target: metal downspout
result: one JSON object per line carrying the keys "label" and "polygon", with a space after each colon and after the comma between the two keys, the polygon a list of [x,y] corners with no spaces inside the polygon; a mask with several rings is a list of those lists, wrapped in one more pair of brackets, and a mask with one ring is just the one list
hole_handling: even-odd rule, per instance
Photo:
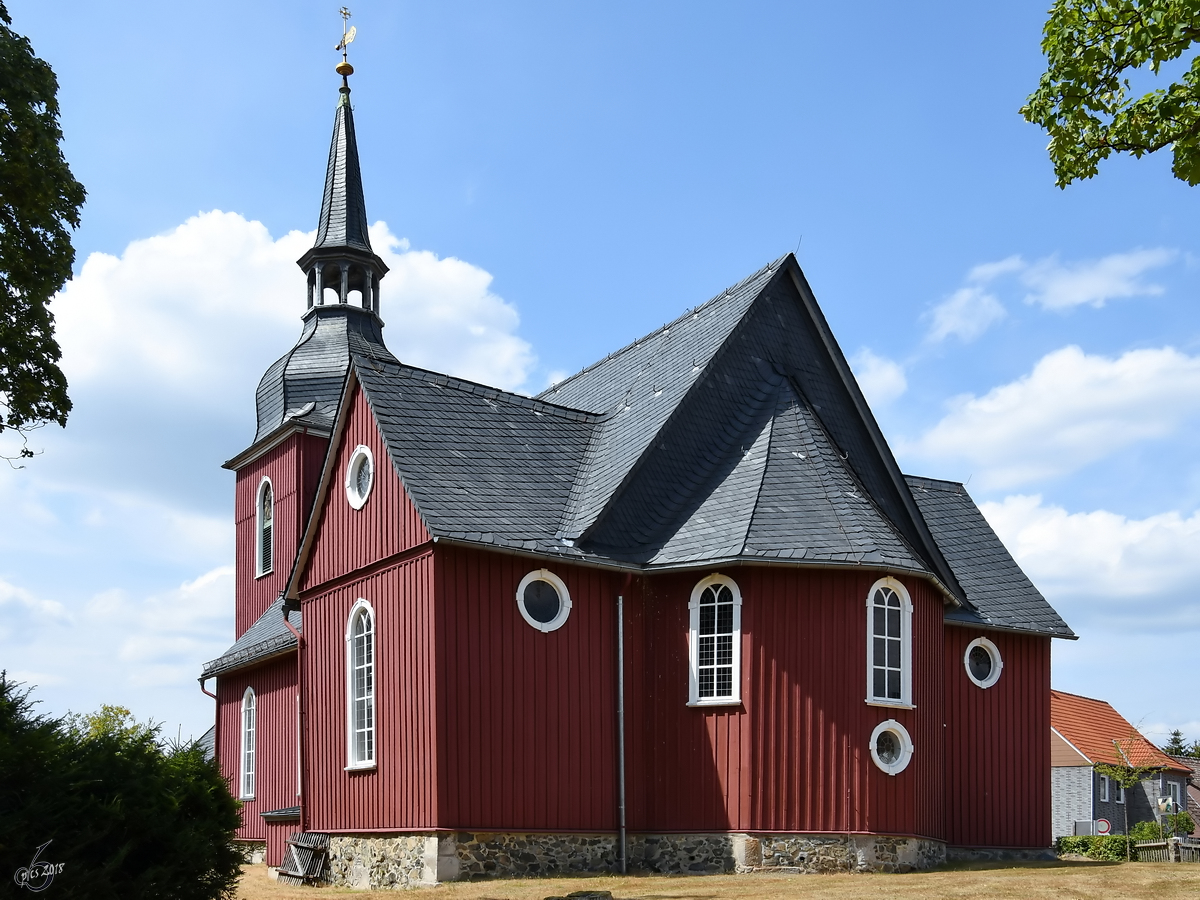
{"label": "metal downspout", "polygon": [[617,696],[618,786],[619,860],[621,874],[627,874],[626,795],[625,703],[624,672],[624,590],[628,589],[632,579],[631,574],[626,577],[624,589],[617,599]]}

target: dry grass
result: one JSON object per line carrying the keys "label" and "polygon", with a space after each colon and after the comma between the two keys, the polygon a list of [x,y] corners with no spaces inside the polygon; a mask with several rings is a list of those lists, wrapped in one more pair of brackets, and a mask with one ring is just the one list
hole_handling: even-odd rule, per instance
{"label": "dry grass", "polygon": [[[1124,900],[1200,897],[1200,864],[1058,862],[956,866],[931,872],[896,875],[789,875],[605,877],[506,880],[440,885],[407,895],[422,900],[537,900],[578,890],[608,890],[616,900],[805,900],[816,897],[834,900],[931,900],[935,898],[962,898],[968,900],[991,898],[1074,900],[1085,898],[1118,898]],[[239,900],[324,900],[331,897],[396,898],[397,892],[362,892],[339,889],[282,886],[268,879],[265,866],[246,866],[238,893]]]}

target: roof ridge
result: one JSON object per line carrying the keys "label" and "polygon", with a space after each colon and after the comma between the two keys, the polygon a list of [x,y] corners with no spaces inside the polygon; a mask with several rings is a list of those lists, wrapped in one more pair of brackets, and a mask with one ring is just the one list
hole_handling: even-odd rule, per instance
{"label": "roof ridge", "polygon": [[749,283],[769,272],[773,272],[779,268],[790,254],[781,257],[768,264],[706,301],[694,307],[687,309],[677,317],[658,328],[641,336],[561,380],[551,385],[537,395],[538,398],[590,372],[605,363],[633,349],[656,335],[673,327],[742,288]]}
{"label": "roof ridge", "polygon": [[937,485],[947,485],[959,488],[960,490],[951,492],[966,494],[965,483],[947,479],[943,479],[926,476],[921,476],[902,473],[902,475],[906,481],[919,483],[923,487],[931,487]]}
{"label": "roof ridge", "polygon": [[1057,689],[1051,687],[1051,694],[1056,693],[1089,701],[1104,704],[1115,710],[1109,702],[1098,698],[1094,698]]}
{"label": "roof ridge", "polygon": [[[427,383],[448,387],[483,397],[489,400],[493,399],[538,411],[544,411],[574,421],[596,422],[605,418],[605,414],[591,412],[559,404],[463,378],[397,361],[394,365],[399,370],[393,374],[405,377],[425,375]],[[370,369],[384,378],[390,374],[382,366],[372,365]],[[383,366],[393,365],[385,360]]]}

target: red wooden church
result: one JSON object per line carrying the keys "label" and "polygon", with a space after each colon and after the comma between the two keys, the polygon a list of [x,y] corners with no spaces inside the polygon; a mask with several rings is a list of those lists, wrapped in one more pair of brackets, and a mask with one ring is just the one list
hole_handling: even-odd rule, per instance
{"label": "red wooden church", "polygon": [[225,465],[236,473],[236,642],[201,677],[216,680],[218,758],[243,806],[242,840],[265,842],[268,864],[278,866],[292,832],[330,835],[328,872],[335,884],[398,886],[486,875],[630,869],[690,872],[785,866],[805,870],[922,868],[972,847],[1036,852],[1050,846],[1050,639],[1074,635],[1012,560],[961,484],[902,475],[793,255],[781,258],[670,323],[533,398],[407,366],[383,345],[379,285],[388,270],[369,243],[348,86],[342,83],[315,246],[298,261],[308,281],[301,339],[265,372],[257,391],[257,432],[251,445]]}

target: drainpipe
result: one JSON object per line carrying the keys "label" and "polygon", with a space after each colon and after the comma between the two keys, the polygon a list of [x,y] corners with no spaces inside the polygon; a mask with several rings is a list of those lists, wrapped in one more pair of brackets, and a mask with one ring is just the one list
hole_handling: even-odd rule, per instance
{"label": "drainpipe", "polygon": [[213,693],[208,690],[205,686],[206,678],[202,676],[199,680],[199,684],[202,692],[212,698],[212,699],[217,700],[217,696]]}
{"label": "drainpipe", "polygon": [[625,700],[624,677],[624,592],[628,590],[633,576],[630,572],[626,577],[622,592],[617,599],[617,718],[618,760],[618,813],[619,835],[619,861],[621,874],[627,874],[626,798]]}
{"label": "drainpipe", "polygon": [[307,797],[303,747],[303,728],[304,712],[302,682],[302,670],[301,656],[304,643],[303,636],[289,621],[289,613],[294,610],[298,611],[300,607],[299,601],[287,599],[285,594],[280,592],[284,599],[282,610],[284,624],[297,638],[297,728],[298,734],[297,751],[300,785],[299,783],[300,833],[307,833]]}

